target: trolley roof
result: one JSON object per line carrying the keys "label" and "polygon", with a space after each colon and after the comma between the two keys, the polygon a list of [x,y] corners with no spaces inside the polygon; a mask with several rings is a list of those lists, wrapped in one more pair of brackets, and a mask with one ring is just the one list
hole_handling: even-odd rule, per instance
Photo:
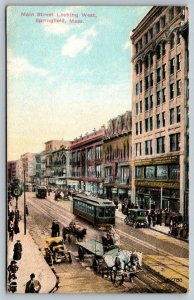
{"label": "trolley roof", "polygon": [[103,199],[95,197],[84,195],[86,194],[78,194],[74,196],[73,195],[73,200],[79,200],[83,202],[91,204],[97,206],[110,206],[115,207],[115,206],[112,201],[111,201],[107,199]]}

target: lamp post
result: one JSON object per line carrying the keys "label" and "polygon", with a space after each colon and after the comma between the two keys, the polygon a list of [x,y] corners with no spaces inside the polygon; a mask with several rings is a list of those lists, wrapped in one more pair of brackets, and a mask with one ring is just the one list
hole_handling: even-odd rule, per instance
{"label": "lamp post", "polygon": [[24,170],[24,235],[26,235],[26,198],[25,183],[25,168]]}

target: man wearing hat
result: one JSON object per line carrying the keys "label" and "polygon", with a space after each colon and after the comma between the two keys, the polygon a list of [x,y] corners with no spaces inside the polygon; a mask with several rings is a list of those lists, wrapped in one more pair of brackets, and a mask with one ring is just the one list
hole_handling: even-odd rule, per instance
{"label": "man wearing hat", "polygon": [[35,275],[33,272],[30,276],[30,280],[26,283],[25,293],[39,293],[40,289],[41,289],[41,285],[39,281],[35,279]]}

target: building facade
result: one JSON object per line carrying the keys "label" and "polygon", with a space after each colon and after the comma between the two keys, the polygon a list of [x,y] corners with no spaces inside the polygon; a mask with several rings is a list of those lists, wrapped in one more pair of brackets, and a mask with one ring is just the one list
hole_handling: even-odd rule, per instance
{"label": "building facade", "polygon": [[132,150],[132,116],[130,110],[125,113],[126,114],[120,115],[116,118],[109,120],[107,128],[105,131],[105,135],[103,145],[103,161],[104,193],[107,198],[113,200],[122,200],[130,198],[131,194],[131,172]]}
{"label": "building facade", "polygon": [[87,192],[92,192],[90,193],[102,195],[103,193],[103,184],[102,167],[103,161],[102,150],[102,146],[105,128],[103,126],[98,130],[93,129],[93,132],[77,139],[71,142],[70,151],[70,171],[71,175],[68,181],[68,185],[69,185]]}
{"label": "building facade", "polygon": [[26,185],[28,185],[31,190],[33,185],[34,185],[35,165],[35,154],[33,153],[28,153],[30,152],[23,154],[20,159],[21,159],[21,164],[20,164],[23,171],[21,175],[23,175],[23,179],[22,177],[21,182],[24,182],[24,170],[25,172],[25,179]]}
{"label": "building facade", "polygon": [[166,208],[171,210],[180,212],[186,217],[186,207],[185,202],[187,197],[188,185],[188,83],[188,11],[186,7],[174,7],[158,6],[152,8],[131,33],[132,51],[132,124],[133,166],[132,196],[135,203],[141,207],[150,208]]}
{"label": "building facade", "polygon": [[[50,140],[45,143],[45,150],[44,154],[45,164],[45,169],[44,173],[45,183],[47,185],[56,183],[56,175],[53,174],[56,173],[59,168],[59,161],[57,164],[57,156],[61,153],[56,152],[55,154],[55,151],[60,149],[63,146],[67,148],[69,145],[69,141],[59,140]],[[53,161],[54,159],[54,163]],[[54,170],[53,168],[54,166]]]}
{"label": "building facade", "polygon": [[8,182],[12,182],[15,179],[17,179],[17,162],[16,160],[14,161],[9,161],[7,164],[7,178]]}

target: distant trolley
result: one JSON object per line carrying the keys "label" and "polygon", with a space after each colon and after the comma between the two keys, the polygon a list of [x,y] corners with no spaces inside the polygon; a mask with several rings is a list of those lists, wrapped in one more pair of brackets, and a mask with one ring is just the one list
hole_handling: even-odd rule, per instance
{"label": "distant trolley", "polygon": [[98,198],[81,194],[78,194],[73,196],[73,214],[82,218],[97,226],[105,226],[114,225],[115,223],[115,205],[110,201],[111,200]]}

